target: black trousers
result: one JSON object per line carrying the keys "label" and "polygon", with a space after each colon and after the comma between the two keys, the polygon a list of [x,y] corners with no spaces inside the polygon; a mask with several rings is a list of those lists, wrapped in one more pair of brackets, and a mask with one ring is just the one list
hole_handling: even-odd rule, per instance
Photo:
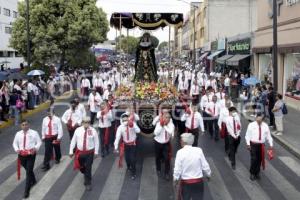
{"label": "black trousers", "polygon": [[214,139],[219,139],[219,130],[218,123],[218,119],[210,119],[208,122],[208,129],[211,136],[212,137],[216,138]]}
{"label": "black trousers", "polygon": [[45,147],[44,160],[43,162],[44,166],[49,166],[49,163],[53,154],[53,148],[55,152],[55,160],[59,161],[61,158],[61,153],[60,144],[53,144],[53,141],[57,139],[57,136],[50,138],[45,138],[44,143],[45,141]]}
{"label": "black trousers", "polygon": [[19,155],[18,157],[20,160],[22,165],[26,171],[26,178],[25,193],[27,193],[29,192],[31,187],[34,182],[36,182],[36,179],[33,171],[34,167],[34,166],[36,155],[23,156]]}
{"label": "black trousers", "polygon": [[127,166],[127,168],[131,171],[132,175],[136,175],[136,145],[126,145],[125,143],[125,150],[124,148],[125,154],[125,158]]}
{"label": "black trousers", "polygon": [[207,118],[211,116],[204,111],[203,112],[203,117],[204,127],[207,132],[208,130],[209,124],[209,120]]}
{"label": "black trousers", "polygon": [[199,132],[199,128],[195,128],[197,129],[188,129],[188,132],[193,134],[194,136],[194,141],[192,146],[197,147],[198,145]]}
{"label": "black trousers", "polygon": [[[105,135],[106,128],[99,128],[100,140],[101,148],[101,152],[102,154],[109,151],[109,145],[105,145],[104,143]],[[111,127],[109,127],[107,128],[110,133],[110,131]]]}
{"label": "black trousers", "polygon": [[84,175],[84,185],[91,185],[92,175],[92,166],[94,158],[94,154],[92,153],[88,154],[81,154],[79,157],[79,162],[82,167],[80,170]]}
{"label": "black trousers", "polygon": [[239,137],[236,139],[229,135],[228,137],[229,143],[229,158],[231,162],[232,165],[235,165],[236,163],[235,154],[236,156],[237,149],[240,143],[240,137]]}
{"label": "black trousers", "polygon": [[274,126],[275,124],[275,119],[273,111],[272,113],[272,108],[270,107],[268,107],[269,117],[270,122],[270,126]]}
{"label": "black trousers", "polygon": [[229,153],[229,136],[227,132],[225,136],[224,136],[225,150],[226,153]]}
{"label": "black trousers", "polygon": [[261,144],[251,144],[253,143],[250,144],[251,148],[250,154],[251,158],[250,173],[254,175],[258,175],[260,173],[261,159]]}
{"label": "black trousers", "polygon": [[164,144],[158,143],[156,140],[155,143],[155,153],[156,169],[157,171],[161,171],[161,163],[163,160],[165,165],[165,169],[164,173],[166,174],[169,174],[170,170],[170,160],[169,156],[170,150],[170,144],[169,142]]}
{"label": "black trousers", "polygon": [[73,130],[68,130],[69,134],[70,142],[72,140],[75,130],[76,129],[71,129]]}
{"label": "black trousers", "polygon": [[90,112],[91,124],[92,126],[94,124],[97,113],[95,112]]}
{"label": "black trousers", "polygon": [[203,200],[204,190],[204,183],[202,182],[198,183],[190,184],[182,184],[182,199],[185,200]]}
{"label": "black trousers", "polygon": [[109,146],[110,145],[112,147],[114,147],[114,144],[116,132],[118,125],[117,126],[117,122],[116,120],[112,122],[112,125],[110,129]]}

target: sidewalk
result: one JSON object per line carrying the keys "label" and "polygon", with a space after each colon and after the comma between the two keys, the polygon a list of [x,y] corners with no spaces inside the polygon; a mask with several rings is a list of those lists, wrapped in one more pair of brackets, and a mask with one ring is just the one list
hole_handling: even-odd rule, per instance
{"label": "sidewalk", "polygon": [[[32,110],[29,110],[25,113],[20,114],[22,115],[21,119],[25,119],[35,114],[44,110],[45,110],[50,107],[50,100],[47,100],[47,101],[39,105],[38,106],[38,107]],[[13,125],[14,124],[14,120],[12,119],[10,119],[6,122],[2,122],[0,125],[0,135],[1,133],[1,129],[3,129]],[[65,92],[65,93],[55,99],[55,102],[63,100],[68,98],[69,93],[72,92],[72,93],[77,90],[73,90],[71,91]]]}
{"label": "sidewalk", "polygon": [[300,111],[298,111],[290,107],[288,107],[288,114],[284,116],[284,123],[283,121],[284,128],[284,132],[282,136],[278,136],[272,133],[272,137],[279,143],[283,146],[293,154],[300,159]]}

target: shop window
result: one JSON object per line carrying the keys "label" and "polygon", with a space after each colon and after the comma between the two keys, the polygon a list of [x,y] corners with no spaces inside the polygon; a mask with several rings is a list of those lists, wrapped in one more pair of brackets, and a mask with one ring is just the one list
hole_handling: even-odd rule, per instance
{"label": "shop window", "polygon": [[4,51],[0,51],[0,57],[4,57]]}
{"label": "shop window", "polygon": [[18,17],[18,13],[15,11],[13,11],[13,18],[17,18]]}
{"label": "shop window", "polygon": [[10,16],[11,16],[10,10],[6,8],[3,8],[3,13],[4,15],[9,17]]}
{"label": "shop window", "polygon": [[7,56],[8,57],[14,57],[14,52],[12,51],[8,51]]}
{"label": "shop window", "polygon": [[22,57],[22,55],[18,52],[16,50],[15,55],[15,57]]}
{"label": "shop window", "polygon": [[5,33],[7,34],[11,34],[12,30],[12,28],[10,27],[5,27]]}
{"label": "shop window", "polygon": [[284,65],[285,65],[284,68],[285,71],[284,76],[284,82],[285,80],[284,86],[286,93],[287,96],[293,97],[300,100],[300,53],[296,53],[292,54],[288,54],[285,56]]}

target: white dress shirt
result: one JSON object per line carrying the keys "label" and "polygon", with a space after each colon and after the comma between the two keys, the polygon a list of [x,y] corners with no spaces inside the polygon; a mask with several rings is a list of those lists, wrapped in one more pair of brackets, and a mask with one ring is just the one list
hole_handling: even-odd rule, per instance
{"label": "white dress shirt", "polygon": [[79,114],[81,115],[81,119],[83,119],[86,115],[86,111],[85,106],[81,103],[79,103],[76,108],[75,111]]}
{"label": "white dress shirt", "polygon": [[169,142],[172,137],[173,139],[174,135],[175,127],[172,121],[170,120],[168,124],[162,127],[160,123],[157,123],[154,132],[154,140],[159,143],[164,144]]}
{"label": "white dress shirt", "polygon": [[205,89],[206,89],[210,86],[216,91],[217,90],[217,86],[216,81],[215,79],[211,80],[207,80],[205,85]]}
{"label": "white dress shirt", "polygon": [[91,85],[89,79],[85,78],[81,81],[81,88],[85,88],[86,87],[91,88]]}
{"label": "white dress shirt", "polygon": [[73,150],[76,146],[80,151],[84,151],[83,147],[85,131],[88,131],[87,132],[86,143],[86,151],[88,151],[94,149],[94,154],[98,155],[99,147],[99,143],[98,134],[95,128],[91,127],[91,126],[86,130],[85,130],[84,126],[80,126],[82,127],[78,127],[75,131],[73,137],[71,141],[69,154],[71,155],[73,154]]}
{"label": "white dress shirt", "polygon": [[102,98],[103,96],[103,100],[108,100],[110,94],[112,94],[112,91],[108,91],[107,89],[105,90],[104,90],[103,94]]}
{"label": "white dress shirt", "polygon": [[188,85],[188,80],[183,80],[185,81],[179,80],[178,89],[179,91],[184,90],[188,90],[189,84]]}
{"label": "white dress shirt", "polygon": [[190,96],[195,95],[199,95],[200,93],[200,89],[199,85],[195,84],[197,85],[193,84],[192,85],[190,91]]}
{"label": "white dress shirt", "polygon": [[98,92],[97,91],[95,95],[92,93],[90,93],[88,100],[88,104],[90,108],[90,111],[96,113],[94,112],[98,112],[100,108],[101,107],[99,107],[102,102],[102,98]]}
{"label": "white dress shirt", "polygon": [[[17,132],[14,139],[13,143],[13,147],[15,151],[16,152],[20,151],[36,149],[34,150],[38,151],[42,143],[41,140],[37,131],[30,129],[26,132],[25,136],[23,130]],[[25,149],[24,146],[24,138],[25,140]]]}
{"label": "white dress shirt", "polygon": [[265,122],[262,122],[261,127],[261,138],[259,138],[259,126],[257,122],[255,121],[251,123],[248,126],[245,137],[247,145],[250,145],[250,141],[254,142],[255,143],[265,143],[266,139],[271,147],[273,146],[273,140],[271,135],[270,130],[268,126]]}
{"label": "white dress shirt", "polygon": [[97,119],[99,119],[99,128],[106,128],[111,127],[113,119],[112,112],[110,109],[108,112],[103,115],[102,116],[102,111],[99,111],[97,114]]}
{"label": "white dress shirt", "polygon": [[[226,107],[226,100],[225,99],[223,99],[219,101],[220,108],[225,108]],[[229,101],[230,103],[230,107],[233,107],[234,105],[232,101],[231,100],[227,100],[228,103]]]}
{"label": "white dress shirt", "polygon": [[49,124],[50,120],[50,119],[48,116],[44,118],[42,124],[42,139],[45,139],[46,135],[49,136],[49,126],[53,127],[52,128],[52,134],[50,135],[56,136],[57,134],[57,139],[60,140],[62,138],[63,134],[63,130],[62,126],[61,119],[56,116],[52,116],[52,119],[51,124]]}
{"label": "white dress shirt", "polygon": [[225,97],[225,93],[223,92],[218,92],[214,94],[217,96],[218,102],[224,99]]}
{"label": "white dress shirt", "polygon": [[226,123],[226,119],[229,115],[229,111],[227,107],[221,107],[220,109],[220,113],[218,121],[219,130],[220,129],[222,128],[222,123]]}
{"label": "white dress shirt", "polygon": [[207,95],[203,95],[201,98],[200,105],[200,109],[202,110],[206,110],[204,109],[208,106],[207,105],[210,101],[209,96]]}
{"label": "white dress shirt", "polygon": [[117,128],[116,137],[114,143],[115,150],[118,150],[119,146],[119,145],[120,140],[122,136],[122,138],[125,143],[128,143],[135,142],[137,136],[135,135],[141,132],[140,128],[138,127],[136,123],[134,123],[132,128],[128,127],[128,125],[126,124],[122,124]]}
{"label": "white dress shirt", "polygon": [[185,127],[189,129],[192,129],[192,125],[193,115],[194,115],[194,127],[193,129],[199,128],[200,127],[202,132],[206,131],[204,130],[204,126],[203,119],[200,113],[198,112],[196,112],[194,113],[193,110],[191,114],[184,113],[181,118],[181,121],[185,121]]}
{"label": "white dress shirt", "polygon": [[182,149],[178,150],[175,160],[174,175],[173,173],[174,180],[185,180],[201,178],[203,177],[203,171],[206,176],[210,177],[211,175],[211,170],[201,148],[197,147],[193,147],[189,145],[185,145]]}
{"label": "white dress shirt", "polygon": [[211,102],[210,101],[207,105],[206,109],[204,110],[213,117],[216,117],[216,119],[219,115],[220,111],[220,107],[218,103]]}
{"label": "white dress shirt", "polygon": [[97,78],[93,79],[93,87],[95,88],[99,87],[103,87],[103,80],[100,78]]}
{"label": "white dress shirt", "polygon": [[34,90],[34,85],[33,84],[29,82],[27,85],[27,92],[33,92]]}
{"label": "white dress shirt", "polygon": [[230,87],[230,78],[228,77],[226,79],[225,77],[224,83],[225,88],[226,87]]}
{"label": "white dress shirt", "polygon": [[[227,131],[233,138],[237,139],[240,135],[241,129],[241,125],[240,118],[237,114],[236,116],[232,117],[234,116],[229,116],[227,117],[225,122],[226,124]],[[235,125],[235,129],[234,126],[234,124]],[[235,121],[235,124],[234,123]]]}
{"label": "white dress shirt", "polygon": [[81,125],[82,119],[81,114],[78,113],[78,111],[72,111],[71,107],[70,109],[69,109],[63,114],[62,119],[61,117],[63,123],[68,124],[68,122],[71,118],[72,122],[72,127],[75,127],[76,123],[77,125]]}

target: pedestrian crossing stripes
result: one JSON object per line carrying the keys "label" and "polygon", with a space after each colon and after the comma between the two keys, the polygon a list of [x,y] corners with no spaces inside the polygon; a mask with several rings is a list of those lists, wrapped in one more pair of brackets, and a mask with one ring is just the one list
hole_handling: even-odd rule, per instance
{"label": "pedestrian crossing stripes", "polygon": [[[292,200],[299,199],[300,193],[298,185],[297,185],[280,173],[273,162],[266,162],[266,170],[261,172],[262,177],[260,181],[250,181],[248,166],[237,160],[236,165],[236,170],[231,171],[237,182],[246,192],[249,199],[270,200],[275,195],[267,192],[267,187],[274,187],[282,197],[281,199]],[[123,189],[125,181],[132,181],[125,168],[118,169],[118,159],[111,155],[107,158],[95,158],[92,170],[93,180],[98,181],[96,176],[98,172],[103,170],[102,164],[106,159],[110,159],[113,164],[105,175],[107,176],[103,180],[103,188],[97,191],[97,185],[93,185],[93,191],[95,195],[92,199],[98,200],[118,200],[123,194]],[[35,200],[45,199],[46,196],[49,197],[50,191],[64,174],[69,170],[73,170],[72,161],[68,156],[63,156],[59,164],[54,164],[51,169],[46,172],[41,172],[41,170],[37,170],[41,165],[43,161],[43,156],[37,154],[35,165],[35,170],[38,183],[32,189],[30,193],[30,199]],[[209,194],[209,199],[218,200],[227,200],[236,199],[229,187],[232,187],[225,175],[221,173],[224,167],[231,169],[231,164],[227,157],[217,161],[210,157],[207,158],[212,171],[212,176],[210,180],[204,182],[209,191],[205,192]],[[155,157],[145,157],[142,162],[142,170],[141,174],[136,174],[140,177],[140,181],[135,179],[137,188],[139,188],[134,196],[138,196],[137,200],[161,200],[163,195],[159,193],[160,178],[156,176]],[[22,195],[25,176],[25,172],[22,168],[22,173],[21,180],[17,181],[17,176],[15,171],[12,172],[12,167],[15,163],[16,155],[8,155],[1,159],[0,170],[0,177],[5,172],[10,171],[11,174],[4,180],[0,186],[0,199],[12,199],[13,193],[18,193],[20,198]],[[79,171],[74,178],[70,179],[61,188],[62,191],[58,197],[63,200],[78,199],[83,199],[86,192],[83,182],[83,176]],[[299,176],[299,162],[290,157],[278,157],[278,159],[284,163],[285,166]],[[10,166],[11,170],[4,170]],[[271,184],[264,185],[267,181]],[[174,199],[174,195],[168,199]],[[220,163],[225,164],[219,167]]]}
{"label": "pedestrian crossing stripes", "polygon": [[[13,173],[5,182],[0,185],[0,199],[5,199],[9,194],[10,193],[25,179],[25,175],[26,175],[25,171],[22,166],[21,169],[21,177],[19,181],[17,181],[17,172]],[[34,171],[35,170],[41,165],[43,161],[43,157],[39,155],[37,155],[35,163]],[[16,163],[16,159],[17,157],[15,154],[14,156],[14,160]],[[15,164],[14,162],[13,164]]]}

